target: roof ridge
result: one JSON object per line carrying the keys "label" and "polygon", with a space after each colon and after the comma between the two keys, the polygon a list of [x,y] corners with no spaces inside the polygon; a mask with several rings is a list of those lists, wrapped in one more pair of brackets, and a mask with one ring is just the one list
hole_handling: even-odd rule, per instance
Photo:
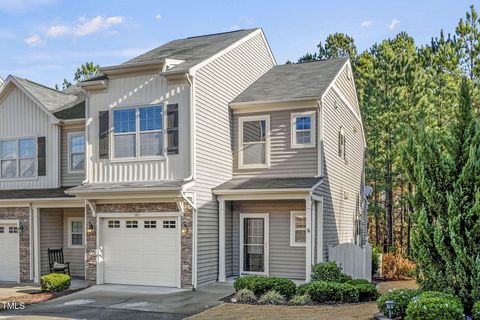
{"label": "roof ridge", "polygon": [[[203,37],[213,36],[227,34],[239,32],[244,31],[260,29],[258,28],[249,28],[247,29],[241,29],[230,31],[221,32],[217,33],[207,34],[195,36],[193,36],[185,38],[183,39],[193,39]],[[183,40],[181,39],[175,39],[178,40]],[[174,39],[173,41],[175,41]]]}

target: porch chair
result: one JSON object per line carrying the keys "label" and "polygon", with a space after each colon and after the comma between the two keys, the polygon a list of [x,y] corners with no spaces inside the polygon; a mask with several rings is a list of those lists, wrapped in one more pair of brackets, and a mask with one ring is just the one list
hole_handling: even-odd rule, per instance
{"label": "porch chair", "polygon": [[70,275],[70,265],[69,267],[70,262],[64,262],[63,248],[57,249],[52,249],[48,248],[48,255],[50,271],[52,273],[62,273]]}

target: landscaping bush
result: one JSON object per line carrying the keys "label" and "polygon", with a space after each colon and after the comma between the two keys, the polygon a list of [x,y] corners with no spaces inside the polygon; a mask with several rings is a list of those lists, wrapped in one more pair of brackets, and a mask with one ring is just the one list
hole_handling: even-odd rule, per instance
{"label": "landscaping bush", "polygon": [[415,263],[404,257],[400,254],[394,253],[387,253],[383,255],[382,266],[382,274],[385,278],[390,280],[394,279],[407,278],[411,277],[413,273],[414,275],[416,265]]}
{"label": "landscaping bush", "polygon": [[374,301],[379,297],[379,293],[375,285],[374,285],[370,283],[364,284],[366,283],[362,283],[353,285],[358,291],[359,295],[359,301],[363,302],[370,301]]}
{"label": "landscaping bush", "polygon": [[260,296],[269,291],[274,290],[279,293],[287,299],[289,299],[295,294],[296,290],[296,286],[294,282],[288,279],[271,277],[257,276],[243,276],[236,279],[234,283],[234,287],[236,291],[243,289],[248,289],[252,291],[256,296]]}
{"label": "landscaping bush", "polygon": [[41,289],[42,291],[53,292],[57,292],[69,289],[71,284],[71,278],[70,276],[65,274],[51,273],[52,274],[45,275],[41,277]]}
{"label": "landscaping bush", "polygon": [[439,292],[430,292],[432,291],[423,293],[416,297],[408,304],[405,320],[464,320],[463,310],[463,306],[458,298],[450,294]]}
{"label": "landscaping bush", "polygon": [[334,282],[343,283],[353,279],[351,277],[343,273],[341,268],[333,261],[327,262],[320,263],[313,265],[312,269],[311,278],[312,281],[321,281]]}
{"label": "landscaping bush", "polygon": [[380,263],[380,251],[375,247],[373,247],[372,250],[372,276],[376,274],[378,274]]}
{"label": "landscaping bush", "polygon": [[392,318],[397,318],[398,317],[403,318],[405,315],[407,307],[414,297],[418,295],[418,290],[410,289],[396,289],[390,291],[383,294],[378,298],[377,303],[379,309],[384,315],[388,315],[388,311],[386,307],[386,301],[392,301],[395,303],[392,312]]}
{"label": "landscaping bush", "polygon": [[475,320],[480,320],[480,301],[478,301],[473,305],[472,312],[472,319]]}
{"label": "landscaping bush", "polygon": [[311,303],[311,299],[309,295],[310,294],[305,293],[304,294],[298,295],[293,296],[293,297],[290,301],[291,304],[296,305],[306,305]]}
{"label": "landscaping bush", "polygon": [[255,295],[251,290],[247,289],[242,289],[235,293],[234,300],[235,298],[236,302],[243,303],[253,303],[257,301],[257,297]]}
{"label": "landscaping bush", "polygon": [[346,282],[347,283],[352,285],[367,284],[371,284],[371,282],[365,279],[353,279]]}
{"label": "landscaping bush", "polygon": [[298,286],[296,291],[297,293],[297,295],[303,295],[307,293],[308,292],[309,284],[310,283],[305,283],[307,284],[302,284]]}
{"label": "landscaping bush", "polygon": [[280,305],[285,303],[286,301],[283,295],[282,295],[278,292],[274,290],[270,290],[262,295],[258,301],[258,303],[263,304],[267,304]]}
{"label": "landscaping bush", "polygon": [[352,285],[346,283],[342,283],[321,281],[314,281],[310,283],[309,282],[308,286],[302,288],[302,290],[309,294],[312,300],[319,303],[332,302],[339,302],[350,303],[359,301],[359,293],[357,289]]}

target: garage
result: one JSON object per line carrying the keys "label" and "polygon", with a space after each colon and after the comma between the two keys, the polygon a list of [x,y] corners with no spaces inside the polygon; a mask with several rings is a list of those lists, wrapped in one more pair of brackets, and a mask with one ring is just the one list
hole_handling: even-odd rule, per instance
{"label": "garage", "polygon": [[19,282],[19,240],[18,227],[17,223],[6,222],[0,222],[0,281],[13,282]]}
{"label": "garage", "polygon": [[104,283],[161,286],[179,287],[180,275],[180,228],[178,224],[178,217],[151,217],[147,218],[102,218],[102,251],[104,259]]}

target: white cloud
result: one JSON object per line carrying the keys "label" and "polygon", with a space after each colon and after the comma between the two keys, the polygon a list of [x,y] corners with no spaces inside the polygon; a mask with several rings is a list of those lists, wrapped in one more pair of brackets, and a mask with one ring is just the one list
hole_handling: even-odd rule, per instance
{"label": "white cloud", "polygon": [[364,20],[366,21],[362,21],[360,25],[363,28],[367,28],[371,26],[372,25],[372,21],[370,20]]}
{"label": "white cloud", "polygon": [[391,22],[388,27],[389,27],[390,30],[392,30],[396,28],[400,23],[400,20],[394,18]]}
{"label": "white cloud", "polygon": [[39,36],[39,35],[35,34],[29,37],[25,38],[25,42],[27,45],[32,47],[40,45],[44,43],[43,39]]}
{"label": "white cloud", "polygon": [[156,14],[158,15],[155,15],[155,19],[160,20],[162,19],[162,16],[160,14]]}
{"label": "white cloud", "polygon": [[53,25],[48,28],[46,32],[47,37],[54,38],[65,36],[80,37],[86,36],[94,33],[106,30],[112,27],[112,26],[122,24],[125,18],[121,16],[115,16],[107,17],[101,16],[97,16],[90,19],[84,17],[80,17],[73,25],[67,25],[63,24]]}

